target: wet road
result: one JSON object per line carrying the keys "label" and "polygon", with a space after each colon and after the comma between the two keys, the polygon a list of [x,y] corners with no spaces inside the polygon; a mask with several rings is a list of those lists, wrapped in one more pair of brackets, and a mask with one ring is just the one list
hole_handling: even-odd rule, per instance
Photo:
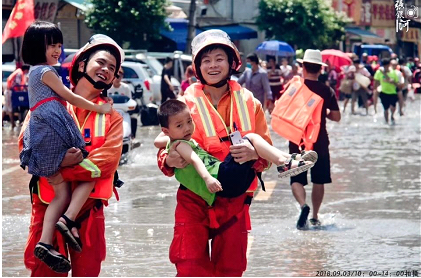
{"label": "wet road", "polygon": [[[420,197],[421,193],[420,108],[421,103],[419,94],[415,101],[407,103],[405,117],[396,116],[396,126],[385,125],[382,114],[366,116],[344,114],[341,123],[328,123],[331,144],[332,184],[325,186],[325,195],[320,216],[323,225],[321,230],[298,231],[294,228],[300,210],[292,195],[287,180],[278,180],[274,166],[263,176],[267,187],[267,192],[258,191],[251,207],[252,224],[253,228],[249,235],[248,268],[243,276],[316,276],[318,271],[363,271],[367,278],[370,271],[389,271],[389,275],[402,270],[420,270],[421,240],[420,232],[421,214]],[[174,178],[168,178],[161,174],[156,165],[156,151],[151,143],[159,131],[158,127],[140,127],[137,136],[143,144],[131,154],[130,163],[119,168],[120,176],[126,183],[119,191],[121,200],[117,203],[114,197],[105,211],[106,221],[107,257],[102,267],[101,276],[173,276],[177,273],[168,258],[168,250],[172,237],[176,190],[178,185]],[[2,276],[29,276],[23,264],[23,253],[30,220],[30,202],[28,192],[29,176],[18,167],[17,134],[12,134],[7,128],[2,131],[3,139],[2,152]],[[287,142],[272,132],[275,147],[287,150]],[[310,184],[307,188],[307,202],[311,203]]]}

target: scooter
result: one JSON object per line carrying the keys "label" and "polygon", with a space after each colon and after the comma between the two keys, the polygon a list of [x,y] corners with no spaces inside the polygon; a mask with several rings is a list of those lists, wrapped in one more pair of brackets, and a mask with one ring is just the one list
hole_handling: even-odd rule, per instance
{"label": "scooter", "polygon": [[136,140],[132,137],[131,118],[129,112],[134,111],[136,108],[137,104],[135,100],[131,99],[127,96],[121,95],[109,95],[113,100],[113,107],[123,118],[123,147],[121,156],[120,161],[120,165],[127,163],[128,159],[128,155],[131,150],[140,146],[140,142]]}

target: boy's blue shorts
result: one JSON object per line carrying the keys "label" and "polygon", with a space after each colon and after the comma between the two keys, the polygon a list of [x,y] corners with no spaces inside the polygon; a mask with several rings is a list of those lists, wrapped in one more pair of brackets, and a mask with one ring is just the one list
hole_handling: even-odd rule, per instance
{"label": "boy's blue shorts", "polygon": [[231,198],[240,196],[245,193],[252,183],[256,176],[256,172],[252,167],[256,160],[248,161],[242,164],[235,162],[233,157],[229,153],[224,161],[220,164],[218,174],[218,179],[222,185],[223,191],[217,192],[216,194],[221,197]]}

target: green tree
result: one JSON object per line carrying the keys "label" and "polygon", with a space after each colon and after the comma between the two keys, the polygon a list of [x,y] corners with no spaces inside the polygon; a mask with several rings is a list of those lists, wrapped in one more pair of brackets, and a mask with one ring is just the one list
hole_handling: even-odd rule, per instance
{"label": "green tree", "polygon": [[86,22],[89,28],[91,28],[96,32],[105,34],[111,37],[118,43],[127,47],[135,49],[147,49],[150,45],[151,40],[160,38],[159,32],[161,27],[169,28],[165,22],[166,14],[165,7],[169,5],[167,0],[88,0],[91,5],[86,15]]}
{"label": "green tree", "polygon": [[339,42],[343,40],[345,33],[344,27],[348,21],[343,14],[336,13],[330,5],[330,1],[322,0],[260,0],[259,5],[260,13],[256,21],[260,30],[265,30],[267,39],[275,39],[287,42],[297,48],[315,48],[322,49],[331,48],[337,46]]}

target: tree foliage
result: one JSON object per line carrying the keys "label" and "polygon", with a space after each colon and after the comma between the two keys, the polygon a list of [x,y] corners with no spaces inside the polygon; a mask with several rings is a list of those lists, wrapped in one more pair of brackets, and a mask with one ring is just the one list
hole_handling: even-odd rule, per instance
{"label": "tree foliage", "polygon": [[91,4],[86,16],[86,22],[89,28],[91,28],[96,32],[105,34],[111,37],[118,43],[134,49],[147,49],[150,45],[150,39],[160,39],[159,31],[161,27],[166,26],[165,21],[166,15],[165,8],[168,4],[167,0],[88,0]]}
{"label": "tree foliage", "polygon": [[331,48],[337,45],[343,38],[345,34],[344,26],[347,22],[345,16],[335,12],[328,1],[324,0],[260,0],[259,5],[260,13],[256,21],[260,30],[265,30],[267,39],[274,39],[287,42],[297,48],[315,48],[322,49]]}

